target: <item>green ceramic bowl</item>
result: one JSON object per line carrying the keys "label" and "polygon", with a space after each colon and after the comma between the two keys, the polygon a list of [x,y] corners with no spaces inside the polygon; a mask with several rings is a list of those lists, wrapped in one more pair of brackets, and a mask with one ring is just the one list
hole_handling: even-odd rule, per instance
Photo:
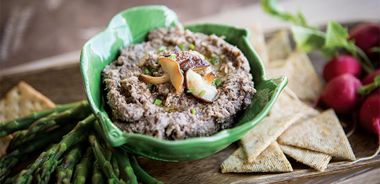
{"label": "green ceramic bowl", "polygon": [[211,155],[225,148],[242,137],[248,131],[261,121],[268,112],[287,82],[287,78],[282,78],[271,80],[266,80],[263,66],[257,54],[252,48],[249,42],[247,30],[224,25],[208,24],[189,25],[184,27],[194,32],[224,36],[226,41],[238,47],[245,55],[249,61],[253,78],[257,92],[254,96],[251,104],[236,121],[236,125],[232,128],[221,131],[209,137],[190,138],[185,140],[177,140],[175,141],[158,139],[147,135],[128,133],[122,131],[114,125],[105,109],[106,104],[102,82],[101,73],[104,67],[113,61],[118,57],[120,49],[126,47],[131,44],[143,42],[150,31],[156,28],[174,26],[179,24],[175,13],[169,9],[163,6],[143,6],[126,10],[116,15],[111,21],[106,29],[89,40],[84,46],[81,53],[80,64],[83,79],[87,98],[93,111],[99,120],[101,129],[102,136],[113,146],[120,146],[124,149],[132,153],[155,159],[167,161],[176,161],[200,159]]}

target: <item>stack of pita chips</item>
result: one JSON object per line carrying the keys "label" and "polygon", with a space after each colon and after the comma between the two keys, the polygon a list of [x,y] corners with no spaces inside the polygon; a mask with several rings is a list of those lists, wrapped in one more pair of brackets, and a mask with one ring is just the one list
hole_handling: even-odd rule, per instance
{"label": "stack of pita chips", "polygon": [[[3,121],[13,119],[27,115],[34,112],[40,111],[46,109],[55,107],[55,104],[49,99],[36,90],[25,82],[20,82],[17,86],[13,87],[4,97],[0,102],[0,122]],[[12,136],[0,137],[0,157],[5,153]]]}
{"label": "stack of pita chips", "polygon": [[[289,83],[277,100],[267,117],[241,139],[239,148],[221,164],[221,173],[234,172],[242,173],[253,172],[289,172],[293,171],[291,164],[286,157],[289,157],[310,167],[319,171],[325,170],[332,158],[343,160],[355,160],[355,156],[353,152],[342,127],[336,115],[333,110],[329,110],[320,112],[309,105],[319,97],[323,85],[319,77],[315,71],[308,57],[305,53],[294,51],[291,47],[288,32],[283,30],[276,33],[269,39],[266,47],[262,45],[261,39],[253,39],[254,48],[266,48],[258,50],[258,54],[263,58],[268,58],[267,64],[268,75],[272,78],[278,77],[284,75],[288,77]],[[253,33],[253,37],[261,38],[260,32],[255,26]]]}

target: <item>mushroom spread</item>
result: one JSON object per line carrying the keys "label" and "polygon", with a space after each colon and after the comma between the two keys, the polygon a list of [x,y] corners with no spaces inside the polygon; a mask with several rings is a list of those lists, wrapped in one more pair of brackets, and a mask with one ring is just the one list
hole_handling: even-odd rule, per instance
{"label": "mushroom spread", "polygon": [[248,61],[241,51],[236,47],[228,43],[218,36],[192,32],[179,27],[174,28],[160,28],[150,32],[146,42],[133,45],[121,50],[120,56],[103,70],[103,79],[105,86],[106,97],[114,123],[120,128],[128,132],[145,134],[164,139],[184,139],[189,137],[208,136],[233,125],[235,115],[249,105],[255,92]]}

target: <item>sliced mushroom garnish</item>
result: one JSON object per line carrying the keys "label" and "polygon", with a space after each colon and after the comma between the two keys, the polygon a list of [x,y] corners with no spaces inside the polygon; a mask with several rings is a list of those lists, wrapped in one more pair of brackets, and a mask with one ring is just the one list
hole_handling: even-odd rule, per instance
{"label": "sliced mushroom garnish", "polygon": [[165,57],[161,57],[160,59],[159,57],[159,62],[164,72],[167,73],[172,84],[175,89],[177,94],[181,94],[183,91],[184,77],[181,71],[179,64],[174,60],[170,58]]}
{"label": "sliced mushroom garnish", "polygon": [[184,52],[179,52],[176,59],[180,64],[180,68],[185,72],[190,69],[204,70],[205,69],[210,65],[203,55],[196,51],[182,51]]}
{"label": "sliced mushroom garnish", "polygon": [[155,77],[156,76],[151,76],[143,74],[140,75],[140,80],[142,80],[144,82],[154,84],[161,84],[169,81],[169,75],[165,73],[161,76]]}
{"label": "sliced mushroom garnish", "polygon": [[218,94],[218,91],[215,86],[211,84],[200,75],[192,70],[191,69],[186,72],[186,85],[189,90],[193,96],[203,101],[207,102],[211,102],[215,100]]}
{"label": "sliced mushroom garnish", "polygon": [[207,81],[207,83],[212,84],[213,80],[214,81],[216,77],[213,73],[209,72],[211,73],[207,73],[207,74],[203,76],[203,79]]}

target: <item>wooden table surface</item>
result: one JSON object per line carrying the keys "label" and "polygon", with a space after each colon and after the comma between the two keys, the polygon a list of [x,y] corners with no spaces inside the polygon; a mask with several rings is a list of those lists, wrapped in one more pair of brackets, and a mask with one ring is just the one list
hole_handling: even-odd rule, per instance
{"label": "wooden table surface", "polygon": [[[86,39],[101,29],[113,14],[126,7],[140,4],[140,1],[128,1],[127,6],[119,6],[125,4],[121,0],[115,1],[113,5],[101,0],[89,1],[75,1],[49,0],[44,1],[0,0],[0,97],[18,81],[25,80],[37,89],[41,91],[56,102],[61,103],[83,99],[84,95],[78,66],[79,50]],[[284,24],[263,14],[256,1],[240,0],[229,7],[226,0],[220,3],[213,0],[209,3],[201,4],[205,1],[197,0],[196,3],[185,2],[159,1],[167,4],[179,14],[180,19],[186,22],[217,22],[246,27],[259,23],[265,31],[284,26]],[[352,20],[380,20],[380,0],[366,0],[362,1],[350,0],[333,0],[328,3],[319,1],[301,0],[288,0],[280,3],[286,8],[292,10],[302,10],[305,14],[310,23],[317,25],[323,24],[332,19],[345,22]],[[223,158],[230,154],[237,145],[232,145],[228,149],[209,158],[197,161],[176,163],[166,163],[141,159],[143,166],[155,176],[171,183],[185,182],[190,183],[220,183],[218,167]],[[281,183],[380,183],[380,162],[372,162],[367,166],[350,167],[338,173],[327,171],[324,176],[312,176],[305,178],[289,178]],[[232,174],[223,182],[246,183],[251,183],[257,180],[236,180],[236,175]],[[206,170],[215,171],[210,174],[201,173]],[[103,6],[106,11],[100,11],[97,6]],[[59,55],[49,59],[44,59],[45,57]],[[189,170],[193,171],[191,175],[187,175]],[[144,0],[143,4],[151,3]],[[85,16],[97,17],[90,19]],[[265,178],[259,182],[265,182]]]}

